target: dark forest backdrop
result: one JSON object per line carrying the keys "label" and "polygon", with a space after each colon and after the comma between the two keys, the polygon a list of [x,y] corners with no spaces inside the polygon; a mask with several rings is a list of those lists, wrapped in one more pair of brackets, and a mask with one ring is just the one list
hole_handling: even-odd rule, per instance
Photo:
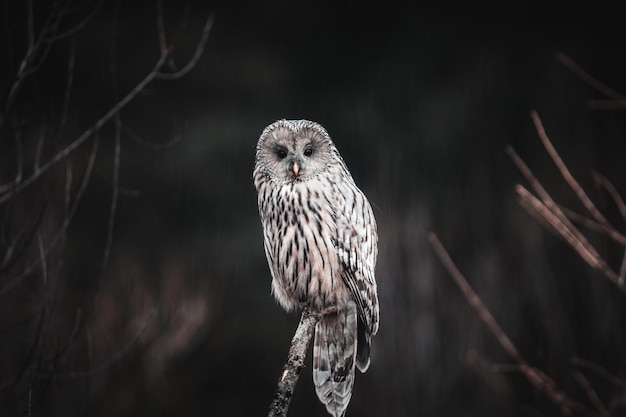
{"label": "dark forest backdrop", "polygon": [[[299,317],[282,312],[272,298],[251,176],[256,140],[264,127],[278,118],[307,118],[325,125],[375,209],[381,241],[377,275],[382,319],[369,372],[358,376],[348,416],[561,415],[562,411],[517,372],[489,365],[513,363],[465,299],[428,244],[428,231],[436,232],[465,276],[525,358],[552,378],[559,388],[598,414],[623,415],[626,398],[626,300],[618,288],[589,267],[563,241],[548,232],[517,205],[514,186],[524,180],[504,151],[511,144],[561,204],[585,212],[542,147],[529,114],[536,108],[556,148],[576,178],[622,234],[626,227],[610,197],[593,183],[590,172],[600,171],[626,196],[625,111],[590,109],[589,100],[608,98],[556,59],[560,51],[614,90],[626,92],[626,50],[613,22],[615,11],[598,9],[549,11],[533,4],[500,2],[408,8],[374,2],[277,2],[227,6],[194,1],[154,3],[4,0],[0,12],[0,392],[0,415],[265,415]],[[309,365],[303,372],[289,410],[293,416],[325,416],[314,394]],[[617,271],[624,251],[602,236],[589,235]],[[608,410],[605,414],[574,375],[582,372]],[[161,58],[159,73],[175,74],[189,63],[189,71],[172,77],[150,73]],[[595,369],[575,367],[572,357],[592,362]],[[123,109],[119,102],[130,92],[138,93]],[[136,91],[135,86],[151,74],[156,79]],[[96,122],[118,104],[105,124]],[[210,30],[203,50],[203,28]]]}

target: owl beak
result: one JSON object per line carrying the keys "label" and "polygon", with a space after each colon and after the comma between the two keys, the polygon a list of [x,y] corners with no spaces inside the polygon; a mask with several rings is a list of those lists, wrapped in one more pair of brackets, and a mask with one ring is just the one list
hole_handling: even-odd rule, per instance
{"label": "owl beak", "polygon": [[298,161],[294,161],[292,166],[292,170],[294,174],[294,176],[298,176],[300,169]]}

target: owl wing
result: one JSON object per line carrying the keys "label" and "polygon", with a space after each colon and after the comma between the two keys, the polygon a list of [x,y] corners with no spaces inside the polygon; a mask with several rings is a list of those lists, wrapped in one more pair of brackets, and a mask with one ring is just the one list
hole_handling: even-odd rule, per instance
{"label": "owl wing", "polygon": [[[348,181],[336,183],[336,213],[337,237],[336,246],[341,260],[344,266],[342,277],[350,291],[356,304],[358,314],[364,325],[368,337],[378,332],[379,310],[375,277],[374,273],[378,250],[377,228],[372,209],[366,197],[355,184],[350,177]],[[367,348],[369,348],[369,340],[367,340]]]}

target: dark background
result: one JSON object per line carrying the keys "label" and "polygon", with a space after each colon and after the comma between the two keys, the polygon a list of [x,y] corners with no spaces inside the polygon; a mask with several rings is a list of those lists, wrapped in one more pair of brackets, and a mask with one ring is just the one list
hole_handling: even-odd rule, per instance
{"label": "dark background", "polygon": [[[121,114],[122,132],[117,187],[114,172],[114,124],[101,128],[96,165],[61,248],[49,254],[58,284],[42,344],[37,345],[38,318],[46,295],[40,267],[0,298],[3,319],[0,331],[0,398],[7,415],[265,415],[299,317],[281,310],[270,295],[270,281],[251,177],[256,140],[264,127],[278,118],[307,118],[321,123],[331,135],[359,185],[375,208],[380,240],[377,273],[382,324],[373,344],[372,365],[366,374],[358,374],[348,416],[559,415],[559,410],[517,372],[496,372],[489,364],[512,363],[440,264],[427,240],[427,232],[436,231],[463,273],[525,358],[551,377],[563,391],[593,408],[574,376],[573,357],[585,358],[623,378],[625,373],[625,301],[622,293],[522,210],[515,202],[514,185],[524,180],[503,150],[510,143],[559,202],[580,212],[584,210],[560,176],[538,138],[528,113],[536,108],[554,144],[572,172],[620,231],[625,227],[609,197],[594,187],[589,172],[599,170],[624,194],[626,189],[624,110],[589,110],[589,99],[606,98],[555,59],[560,51],[617,91],[626,91],[626,55],[615,12],[595,5],[551,10],[540,4],[491,2],[406,7],[386,2],[272,2],[243,5],[190,2],[184,28],[175,37],[184,9],[181,2],[164,2],[167,39],[177,41],[174,57],[179,67],[191,56],[207,16],[215,18],[205,50],[193,70],[179,81],[154,81]],[[19,131],[25,159],[33,158],[41,126],[59,126],[71,44],[77,49],[66,124],[45,139],[43,161],[80,135],[150,71],[159,54],[154,3],[105,2],[77,34],[54,44],[24,87],[1,128],[2,184],[15,177]],[[24,263],[38,259],[37,240],[50,241],[63,218],[68,163],[73,167],[72,195],[78,190],[91,148],[92,138],[30,188],[2,206],[3,255],[9,230],[44,211],[34,239],[24,250]],[[26,49],[27,2],[6,1],[2,7],[2,94],[6,98]],[[312,387],[309,357],[290,406],[291,416],[325,416]],[[586,374],[614,416],[626,392],[591,373]],[[617,270],[624,250],[592,234],[596,247]],[[64,28],[81,21],[95,4],[70,2]],[[52,6],[34,2],[34,28],[41,27]],[[113,230],[108,226],[113,191],[118,190]],[[109,229],[113,231],[109,257],[102,267]],[[3,268],[0,284],[7,282],[16,271]],[[20,373],[20,384],[10,383]]]}

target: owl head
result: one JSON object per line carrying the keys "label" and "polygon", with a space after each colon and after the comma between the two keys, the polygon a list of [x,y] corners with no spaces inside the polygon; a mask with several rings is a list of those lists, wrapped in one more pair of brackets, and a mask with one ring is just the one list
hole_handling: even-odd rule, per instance
{"label": "owl head", "polygon": [[317,123],[306,120],[287,120],[283,119],[275,122],[266,127],[262,133],[258,142],[256,152],[255,171],[259,170],[265,175],[275,181],[282,182],[300,182],[305,181],[325,171],[332,161],[336,161],[337,156],[341,160],[337,150],[325,129]]}

